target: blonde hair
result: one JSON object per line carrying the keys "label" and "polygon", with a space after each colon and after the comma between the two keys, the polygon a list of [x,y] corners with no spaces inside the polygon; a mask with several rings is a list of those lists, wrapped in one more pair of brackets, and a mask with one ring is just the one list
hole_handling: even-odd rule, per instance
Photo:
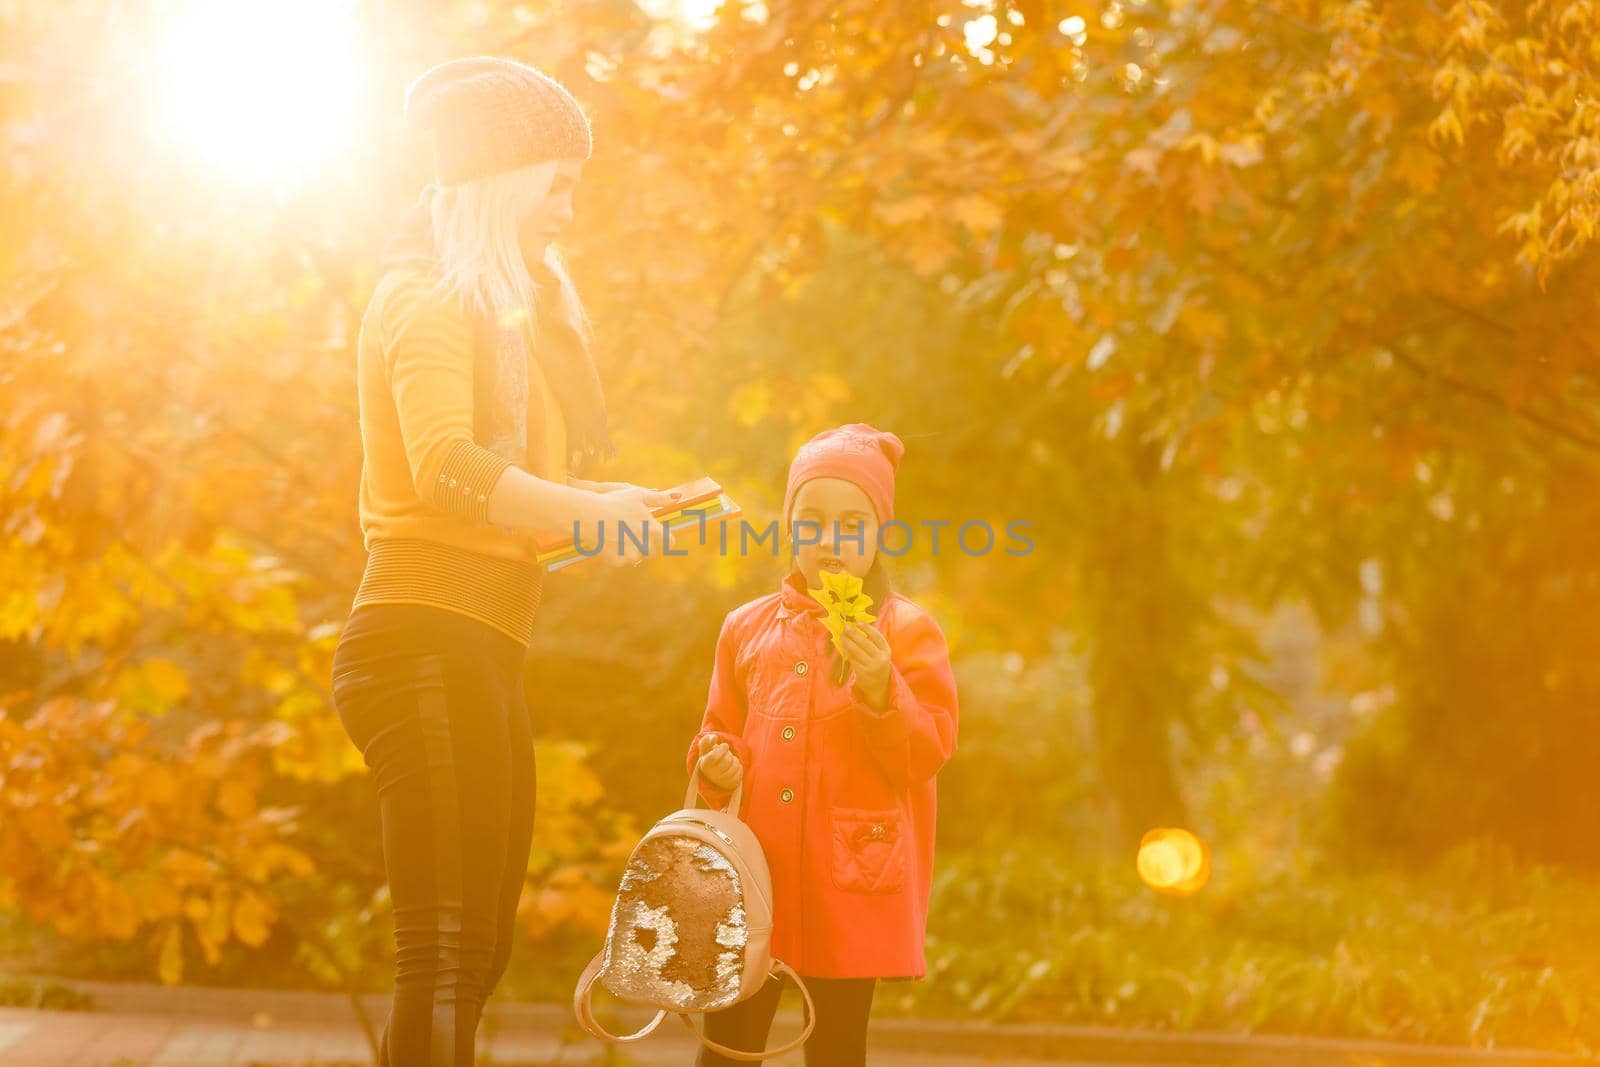
{"label": "blonde hair", "polygon": [[[500,323],[525,315],[531,328],[537,327],[538,287],[526,265],[518,233],[519,222],[545,199],[552,185],[559,162],[552,160],[452,185],[435,185],[429,208],[432,234],[440,265],[439,289],[466,311],[491,316]],[[591,338],[591,325],[561,254],[553,242],[546,246],[542,259],[559,284],[554,306],[586,342]]]}

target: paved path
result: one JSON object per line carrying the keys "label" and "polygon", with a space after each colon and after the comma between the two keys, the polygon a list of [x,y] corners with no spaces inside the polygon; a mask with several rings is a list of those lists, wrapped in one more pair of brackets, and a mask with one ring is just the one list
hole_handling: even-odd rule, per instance
{"label": "paved path", "polygon": [[[41,996],[52,986],[95,1006],[88,1011],[0,1007],[0,1067],[371,1067],[369,1046],[350,999],[339,994],[52,979],[30,976]],[[874,1020],[869,1061],[873,1067],[1105,1067],[1420,1067],[1549,1067],[1597,1062],[1553,1053],[1455,1048],[1389,1042],[1227,1033],[1184,1033],[1051,1024],[997,1024],[884,1017]],[[607,1048],[577,1029],[568,1006],[491,998],[478,1036],[479,1067],[691,1067],[696,1044],[678,1020],[669,1017],[656,1034],[607,1058]],[[650,1016],[641,1009],[609,1001],[596,1007],[621,1014],[607,1025],[632,1029]],[[381,1029],[388,1010],[388,996],[364,994],[361,1006],[374,1028]],[[774,1037],[798,1032],[798,1015],[781,1010]],[[769,1067],[802,1067],[802,1053],[768,1060]]]}
{"label": "paved path", "polygon": [[[354,1021],[347,1025],[298,1021],[275,1022],[265,1017],[250,1025],[226,1019],[177,1018],[117,1012],[77,1012],[0,1008],[0,1063],[7,1067],[335,1067],[364,1067],[372,1063],[364,1035]],[[595,1067],[607,1063],[601,1044],[578,1034],[496,1034],[486,1025],[479,1037],[479,1067]],[[661,1032],[625,1051],[623,1062],[645,1067],[690,1067],[694,1059],[693,1046],[664,1024]],[[904,1052],[873,1053],[873,1067],[952,1067],[973,1062],[972,1058]],[[1011,1059],[982,1061],[993,1067],[1072,1067],[1091,1067],[1083,1062]],[[773,1067],[801,1067],[804,1057],[799,1052],[766,1062]]]}

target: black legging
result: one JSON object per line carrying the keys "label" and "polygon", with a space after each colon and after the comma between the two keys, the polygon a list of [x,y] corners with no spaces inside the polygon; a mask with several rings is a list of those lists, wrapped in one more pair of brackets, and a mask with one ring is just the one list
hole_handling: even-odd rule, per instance
{"label": "black legging", "polygon": [[535,767],[531,723],[522,684],[525,647],[494,628],[458,613],[425,605],[372,603],[353,610],[334,654],[331,679],[336,708],[345,729],[373,772],[380,809],[384,858],[394,913],[396,955],[394,1000],[382,1038],[381,1067],[471,1067],[483,1004],[506,970],[516,910],[528,863],[535,806]]}
{"label": "black legging", "polygon": [[[806,1067],[864,1067],[867,1030],[876,979],[831,979],[803,978],[815,1004],[815,1026],[803,1049]],[[770,979],[752,996],[728,1008],[704,1015],[706,1035],[718,1043],[740,1051],[759,1052],[768,1047],[770,1031],[782,991],[792,983]],[[738,1061],[701,1047],[695,1067],[734,1067],[748,1061]]]}

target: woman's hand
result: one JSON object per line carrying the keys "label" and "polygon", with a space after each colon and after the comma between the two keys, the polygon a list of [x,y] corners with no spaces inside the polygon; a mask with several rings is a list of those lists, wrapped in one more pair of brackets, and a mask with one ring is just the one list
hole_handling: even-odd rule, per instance
{"label": "woman's hand", "polygon": [[855,684],[868,704],[877,711],[885,710],[888,701],[891,668],[890,647],[888,640],[877,628],[852,621],[840,632],[845,655],[855,672]]}
{"label": "woman's hand", "polygon": [[[618,481],[595,481],[578,478],[569,475],[567,481],[569,486],[597,493],[606,494],[621,490],[634,489],[643,489],[648,492],[662,492],[626,482]],[[676,490],[668,491],[669,502],[679,499],[681,494]]]}
{"label": "woman's hand", "polygon": [[[659,525],[653,517],[652,510],[670,505],[675,498],[669,493],[623,483],[625,487],[603,492],[593,492],[589,508],[579,523],[579,543],[584,551],[599,555],[609,566],[637,565],[647,553],[639,547],[639,541],[651,547],[656,540],[648,531],[653,525]],[[599,553],[592,553],[598,542]],[[624,527],[629,535],[624,538]]]}
{"label": "woman's hand", "polygon": [[572,487],[598,493],[606,493],[621,487],[629,483],[606,481],[595,481],[578,478],[569,474],[567,478],[567,484]]}
{"label": "woman's hand", "polygon": [[718,789],[732,790],[741,783],[743,775],[743,765],[727,743],[712,735],[705,735],[699,742],[700,756],[696,766],[700,777]]}

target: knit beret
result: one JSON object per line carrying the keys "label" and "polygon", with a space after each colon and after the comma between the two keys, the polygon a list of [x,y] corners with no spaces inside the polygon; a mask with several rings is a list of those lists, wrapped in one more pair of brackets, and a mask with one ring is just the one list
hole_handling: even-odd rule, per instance
{"label": "knit beret", "polygon": [[892,432],[878,430],[869,424],[857,422],[821,431],[798,449],[790,465],[783,506],[784,524],[791,523],[791,510],[799,489],[805,482],[818,477],[836,477],[853,483],[863,490],[873,505],[880,524],[892,521],[896,471],[905,449],[902,439]]}
{"label": "knit beret", "polygon": [[566,88],[541,70],[508,57],[478,56],[445,61],[420,74],[407,88],[404,107],[407,126],[432,135],[437,178],[441,184],[452,185],[550,160],[567,158],[588,159],[592,153],[592,131],[581,107]]}

